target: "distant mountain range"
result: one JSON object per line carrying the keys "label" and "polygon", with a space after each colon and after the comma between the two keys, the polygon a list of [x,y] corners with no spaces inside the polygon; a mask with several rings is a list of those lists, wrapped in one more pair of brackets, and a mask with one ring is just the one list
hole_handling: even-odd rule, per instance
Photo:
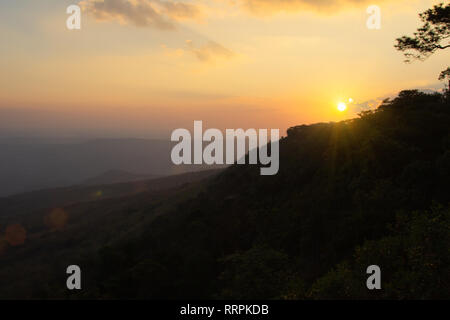
{"label": "distant mountain range", "polygon": [[5,224],[9,221],[19,220],[21,216],[29,216],[43,209],[63,207],[81,203],[111,199],[132,196],[143,193],[152,193],[167,189],[177,188],[190,183],[198,181],[218,173],[220,169],[212,169],[174,175],[146,180],[139,180],[110,184],[88,185],[82,185],[32,191],[3,198],[0,198],[0,226]]}
{"label": "distant mountain range", "polygon": [[136,174],[132,173],[122,170],[109,170],[99,175],[86,180],[80,184],[83,185],[105,185],[125,182],[129,182],[143,180],[148,180],[156,178],[162,175],[146,174]]}
{"label": "distant mountain range", "polygon": [[116,183],[158,177],[211,168],[204,166],[174,166],[170,160],[171,142],[162,140],[132,139],[100,139],[83,142],[63,143],[51,143],[34,140],[30,143],[23,139],[0,139],[0,197],[35,190],[83,184],[87,185]]}

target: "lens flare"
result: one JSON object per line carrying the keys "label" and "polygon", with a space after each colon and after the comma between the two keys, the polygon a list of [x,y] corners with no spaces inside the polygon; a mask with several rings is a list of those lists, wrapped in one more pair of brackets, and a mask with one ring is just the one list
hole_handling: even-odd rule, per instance
{"label": "lens flare", "polygon": [[10,225],[6,228],[5,235],[5,240],[12,246],[18,246],[24,244],[24,243],[26,239],[26,231],[24,227],[23,227],[19,224],[13,224],[15,225]]}

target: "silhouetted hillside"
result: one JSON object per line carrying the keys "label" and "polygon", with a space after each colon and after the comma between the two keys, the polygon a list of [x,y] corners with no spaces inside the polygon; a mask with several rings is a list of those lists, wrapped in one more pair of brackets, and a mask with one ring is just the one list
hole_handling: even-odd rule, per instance
{"label": "silhouetted hillside", "polygon": [[161,176],[149,174],[137,174],[129,172],[122,170],[109,170],[97,176],[88,179],[83,182],[82,185],[101,185],[114,184],[119,183],[128,182],[153,179]]}
{"label": "silhouetted hillside", "polygon": [[179,187],[194,182],[204,179],[219,172],[218,170],[206,170],[151,179],[105,185],[98,185],[86,186],[84,185],[62,188],[49,189],[25,193],[0,199],[0,225],[5,225],[12,222],[20,220],[24,217],[29,217],[35,212],[42,209],[49,209],[63,207],[84,202],[89,202],[113,198],[123,197],[141,193],[152,192]]}
{"label": "silhouetted hillside", "polygon": [[[0,261],[0,296],[88,298],[275,298],[292,299],[315,298],[450,298],[450,189],[450,102],[443,95],[404,91],[396,99],[386,102],[375,111],[365,112],[360,118],[341,122],[292,127],[280,142],[280,170],[276,176],[261,176],[258,166],[245,165],[233,166],[204,182],[161,193],[146,193],[62,208],[76,217],[77,224],[69,218],[61,230],[38,229],[22,244],[12,247],[8,245]],[[65,266],[78,263],[83,271],[83,290],[76,294],[65,290]],[[382,290],[369,291],[366,287],[366,267],[373,264],[379,265],[382,271]],[[20,279],[20,285],[8,286],[5,279]]]}
{"label": "silhouetted hillside", "polygon": [[79,261],[96,256],[99,249],[113,243],[122,243],[141,235],[146,225],[157,216],[169,210],[187,198],[192,197],[204,187],[200,181],[218,174],[221,170],[209,170],[177,175],[152,180],[93,187],[77,187],[38,191],[3,199],[0,203],[0,274],[8,276],[0,279],[0,298],[17,298],[48,297],[47,286],[65,275],[58,271],[69,261]]}

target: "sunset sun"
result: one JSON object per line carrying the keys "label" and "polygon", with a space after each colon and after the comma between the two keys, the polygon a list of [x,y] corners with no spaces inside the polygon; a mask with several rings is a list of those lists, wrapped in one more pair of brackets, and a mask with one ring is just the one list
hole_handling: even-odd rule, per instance
{"label": "sunset sun", "polygon": [[347,109],[347,105],[345,103],[341,102],[340,102],[337,107],[337,109],[341,112],[345,111]]}

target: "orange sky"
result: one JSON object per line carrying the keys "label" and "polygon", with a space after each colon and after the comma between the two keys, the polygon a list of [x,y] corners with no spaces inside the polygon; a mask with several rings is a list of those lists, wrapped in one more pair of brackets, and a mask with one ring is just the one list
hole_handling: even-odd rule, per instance
{"label": "orange sky", "polygon": [[[443,88],[436,77],[448,63],[449,53],[439,53],[422,63],[404,64],[402,55],[393,48],[395,38],[413,32],[419,25],[417,14],[440,1],[422,0],[388,0],[373,2],[350,0],[278,0],[194,0],[188,1],[132,0],[95,0],[83,1],[82,28],[78,31],[66,30],[66,7],[79,1],[7,1],[0,3],[0,29],[2,58],[0,62],[0,124],[4,130],[71,133],[89,133],[96,135],[168,137],[171,130],[180,127],[192,128],[193,120],[203,120],[207,127],[230,128],[280,128],[283,132],[287,127],[304,123],[339,120],[352,117],[367,103],[373,105],[386,96],[391,96],[403,89],[420,88]],[[382,30],[369,30],[366,26],[368,4],[378,4],[382,11]],[[351,98],[355,101],[346,112],[337,112],[337,103]]]}

